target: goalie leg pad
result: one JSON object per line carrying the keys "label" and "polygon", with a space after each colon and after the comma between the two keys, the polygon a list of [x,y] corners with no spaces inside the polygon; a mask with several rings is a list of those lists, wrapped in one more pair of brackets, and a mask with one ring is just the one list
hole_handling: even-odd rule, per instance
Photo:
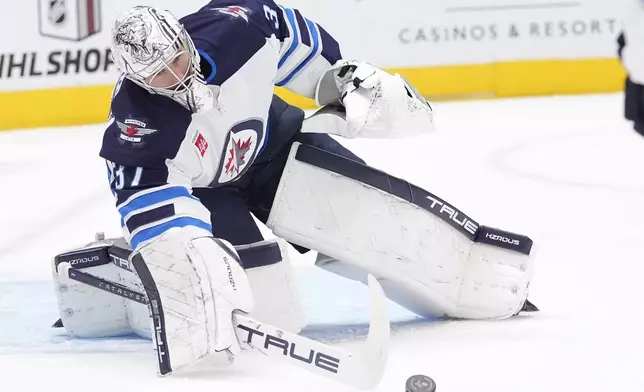
{"label": "goalie leg pad", "polygon": [[243,264],[252,289],[255,306],[251,316],[257,320],[277,327],[293,333],[298,333],[306,326],[307,322],[301,303],[293,274],[286,241],[279,239],[274,239],[235,247],[239,254]]}
{"label": "goalie leg pad", "polygon": [[[87,338],[94,337],[108,337],[128,335],[134,333],[143,337],[152,338],[146,298],[132,293],[143,293],[143,287],[136,274],[132,271],[128,259],[129,251],[112,245],[119,243],[125,244],[124,239],[93,242],[85,246],[57,255],[52,262],[52,276],[62,325],[70,336]],[[107,291],[96,288],[71,279],[67,274],[67,266],[104,278],[110,284],[105,284]]]}
{"label": "goalie leg pad", "polygon": [[[62,325],[69,336],[86,338],[95,337],[113,337],[134,334],[149,339],[153,338],[147,301],[147,297],[134,299],[132,295],[124,295],[125,288],[137,293],[144,293],[143,285],[133,269],[130,259],[132,250],[123,238],[97,241],[82,247],[57,255],[52,262],[54,283]],[[307,323],[301,304],[287,251],[287,243],[282,239],[263,241],[235,247],[241,259],[253,292],[255,307],[252,314],[255,319],[294,333],[300,332]],[[75,268],[110,282],[109,292],[70,279],[62,267],[66,263]]]}
{"label": "goalie leg pad", "polygon": [[238,309],[244,312],[251,312],[253,306],[252,295],[248,281],[237,254],[228,242],[210,237],[199,237],[197,232],[189,232],[190,228],[173,229],[161,235],[154,241],[145,245],[131,256],[133,266],[142,283],[148,298],[152,320],[154,345],[157,356],[159,375],[165,375],[194,363],[207,356],[214,356],[218,362],[231,362],[240,349],[232,323],[232,312]]}
{"label": "goalie leg pad", "polygon": [[379,279],[390,299],[421,315],[479,319],[511,317],[521,309],[527,297],[529,284],[535,271],[531,240],[525,236],[483,226],[445,201],[420,188],[367,166],[315,148],[295,143],[292,147],[267,224],[276,235],[296,244],[316,250],[351,267],[347,274],[356,277],[356,271],[367,271]]}

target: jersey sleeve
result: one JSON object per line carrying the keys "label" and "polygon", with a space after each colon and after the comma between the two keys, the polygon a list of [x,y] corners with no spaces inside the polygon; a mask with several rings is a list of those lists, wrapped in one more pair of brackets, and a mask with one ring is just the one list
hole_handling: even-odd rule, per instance
{"label": "jersey sleeve", "polygon": [[201,152],[197,146],[192,146],[187,131],[191,122],[191,115],[179,105],[165,98],[146,95],[138,91],[139,87],[126,80],[117,86],[100,154],[106,161],[109,186],[114,197],[116,208],[120,215],[123,234],[134,250],[152,241],[170,229],[190,226],[204,235],[212,236],[212,231],[209,211],[192,193],[192,186],[202,173]]}
{"label": "jersey sleeve", "polygon": [[276,86],[282,86],[296,93],[314,99],[316,84],[323,74],[334,64],[342,58],[338,42],[319,24],[309,19],[298,10],[284,6],[278,6],[281,22],[283,27],[280,39],[282,43],[276,81]]}
{"label": "jersey sleeve", "polygon": [[135,249],[152,241],[170,229],[190,226],[202,230],[204,236],[212,236],[212,229],[209,210],[193,195],[191,185],[175,181],[168,181],[167,171],[119,165],[111,161],[107,161],[109,183],[116,200],[116,208],[120,215],[123,232],[131,247]]}
{"label": "jersey sleeve", "polygon": [[277,56],[277,66],[272,75],[273,85],[284,87],[303,96],[314,98],[317,82],[330,67],[342,58],[338,42],[319,24],[309,19],[298,10],[280,5],[271,0],[242,0],[231,3],[220,0],[216,0],[211,2],[196,13],[182,19],[203,58],[207,59],[214,71],[204,75],[210,84],[221,85],[232,75],[244,66],[249,59],[268,41],[275,37],[277,44],[274,48]]}

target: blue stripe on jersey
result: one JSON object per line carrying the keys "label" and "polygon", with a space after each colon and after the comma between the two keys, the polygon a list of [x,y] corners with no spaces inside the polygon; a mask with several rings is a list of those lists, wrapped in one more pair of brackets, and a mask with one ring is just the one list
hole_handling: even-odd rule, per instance
{"label": "blue stripe on jersey", "polygon": [[181,217],[141,231],[134,236],[132,238],[130,242],[132,247],[136,249],[140,243],[150,240],[164,233],[168,230],[175,227],[179,228],[187,226],[195,226],[206,230],[211,233],[212,231],[212,226],[198,219],[187,217]]}
{"label": "blue stripe on jersey", "polygon": [[295,19],[295,16],[293,10],[288,8],[283,8],[287,16],[287,20],[292,29],[293,33],[293,40],[291,45],[289,49],[280,60],[278,64],[278,69],[281,68],[291,55],[296,49],[300,42],[299,37],[297,26]]}
{"label": "blue stripe on jersey", "polygon": [[130,233],[143,226],[151,223],[160,221],[164,219],[172,217],[175,215],[175,211],[174,204],[168,204],[137,214],[133,215],[128,219],[126,224],[127,228]]}
{"label": "blue stripe on jersey", "polygon": [[166,188],[140,196],[135,198],[125,205],[117,209],[123,218],[130,213],[136,210],[179,197],[189,197],[196,200],[185,187],[179,186]]}
{"label": "blue stripe on jersey", "polygon": [[216,64],[212,58],[211,56],[210,56],[205,52],[199,49],[197,49],[197,51],[202,58],[203,58],[210,64],[211,68],[211,72],[205,80],[206,83],[210,83],[214,78],[216,74],[217,70],[217,68]]}
{"label": "blue stripe on jersey", "polygon": [[257,155],[259,157],[262,153],[265,148],[268,144],[268,142],[270,134],[270,115],[268,119],[267,117],[265,134],[264,138],[264,142],[259,151]]}
{"label": "blue stripe on jersey", "polygon": [[301,39],[302,44],[306,45],[307,47],[311,47],[310,34],[306,33],[307,29],[304,17],[302,15],[298,10],[294,10],[295,12],[297,23],[299,27]]}
{"label": "blue stripe on jersey", "polygon": [[306,20],[307,24],[313,40],[313,47],[308,57],[301,63],[285,78],[276,84],[278,86],[283,86],[289,83],[293,77],[295,77],[302,69],[306,67],[313,58],[318,55],[319,43],[319,35],[316,24],[307,19]]}

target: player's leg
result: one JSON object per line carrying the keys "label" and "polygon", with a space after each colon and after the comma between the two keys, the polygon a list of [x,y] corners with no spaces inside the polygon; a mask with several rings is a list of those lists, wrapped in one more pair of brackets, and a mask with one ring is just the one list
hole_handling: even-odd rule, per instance
{"label": "player's leg", "polygon": [[215,188],[197,188],[193,190],[193,195],[198,198],[205,207],[210,211],[213,234],[216,238],[221,238],[236,246],[263,241],[264,239],[260,231],[249,210],[246,200],[245,190],[240,186],[226,186]]}
{"label": "player's leg", "polygon": [[295,144],[291,150],[266,224],[277,235],[291,242],[320,252],[316,265],[346,277],[363,281],[367,271],[379,279],[389,298],[421,315],[467,318],[507,318],[523,309],[534,270],[532,240],[525,236],[481,225],[446,201],[414,185],[363,164],[314,147]]}

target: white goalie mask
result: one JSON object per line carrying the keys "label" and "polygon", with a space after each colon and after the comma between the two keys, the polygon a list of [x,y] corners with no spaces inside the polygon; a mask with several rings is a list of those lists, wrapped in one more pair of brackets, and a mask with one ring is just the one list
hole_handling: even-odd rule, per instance
{"label": "white goalie mask", "polygon": [[200,70],[200,57],[192,40],[179,20],[167,10],[144,6],[136,6],[118,17],[113,26],[111,33],[111,49],[114,62],[126,77],[151,93],[170,97],[195,113],[204,105],[204,100],[213,96],[206,88]]}

